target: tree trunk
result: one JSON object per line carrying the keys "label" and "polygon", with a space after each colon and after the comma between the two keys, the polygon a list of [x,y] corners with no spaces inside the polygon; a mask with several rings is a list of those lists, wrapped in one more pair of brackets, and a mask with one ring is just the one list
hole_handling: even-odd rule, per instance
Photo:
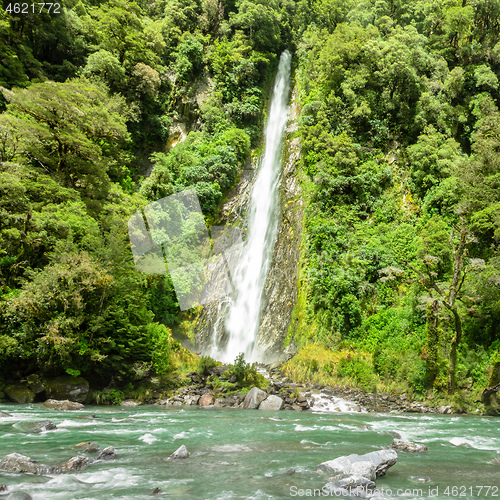
{"label": "tree trunk", "polygon": [[426,372],[427,383],[430,389],[431,388],[437,375],[438,349],[438,344],[439,340],[438,335],[438,301],[434,300],[427,308],[427,323],[426,327],[427,331],[427,345]]}
{"label": "tree trunk", "polygon": [[456,372],[457,350],[458,346],[460,343],[462,335],[462,328],[460,316],[458,312],[456,306],[451,310],[454,316],[455,328],[455,335],[452,341],[450,348],[450,359],[449,363],[448,384],[448,394],[452,394],[456,388]]}

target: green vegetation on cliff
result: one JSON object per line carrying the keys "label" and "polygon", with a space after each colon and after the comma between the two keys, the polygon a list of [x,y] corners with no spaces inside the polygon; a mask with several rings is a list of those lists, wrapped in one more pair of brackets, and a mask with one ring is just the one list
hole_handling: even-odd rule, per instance
{"label": "green vegetation on cliff", "polygon": [[[309,22],[298,42],[298,81],[301,106],[302,168],[306,207],[299,299],[293,315],[297,320],[288,335],[302,345],[316,343],[329,348],[348,348],[369,352],[372,360],[366,360],[362,384],[380,381],[419,393],[465,390],[477,396],[489,382],[490,368],[500,348],[498,228],[499,219],[498,153],[500,149],[499,108],[500,33],[498,24],[500,3],[494,1],[345,2],[315,1],[307,12]],[[331,17],[321,15],[328,7]]]}

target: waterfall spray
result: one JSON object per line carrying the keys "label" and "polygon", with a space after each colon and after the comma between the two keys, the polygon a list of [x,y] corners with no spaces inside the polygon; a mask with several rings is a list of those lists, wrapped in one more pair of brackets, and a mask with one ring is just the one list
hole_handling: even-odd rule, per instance
{"label": "waterfall spray", "polygon": [[229,362],[233,361],[239,353],[244,353],[246,361],[259,361],[259,354],[256,339],[259,328],[264,285],[268,273],[277,232],[279,205],[279,185],[281,166],[281,153],[283,136],[288,114],[288,102],[290,86],[291,54],[286,50],[281,56],[274,86],[267,125],[265,131],[265,149],[253,188],[249,214],[247,239],[242,254],[241,260],[234,277],[235,293],[225,325],[229,339],[224,351],[220,357]]}

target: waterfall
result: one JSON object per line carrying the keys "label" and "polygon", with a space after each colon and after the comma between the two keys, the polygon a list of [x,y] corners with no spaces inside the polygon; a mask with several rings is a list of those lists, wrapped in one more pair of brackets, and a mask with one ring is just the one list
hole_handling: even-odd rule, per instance
{"label": "waterfall", "polygon": [[261,357],[256,342],[260,321],[264,285],[271,262],[273,249],[277,233],[279,209],[279,186],[281,166],[281,153],[283,136],[288,114],[288,103],[290,88],[291,54],[286,50],[281,56],[274,86],[265,133],[265,148],[253,188],[249,211],[248,228],[247,237],[240,261],[235,273],[234,280],[235,290],[225,324],[228,340],[226,347],[217,357],[232,363],[239,353],[244,353],[246,361],[259,361]]}

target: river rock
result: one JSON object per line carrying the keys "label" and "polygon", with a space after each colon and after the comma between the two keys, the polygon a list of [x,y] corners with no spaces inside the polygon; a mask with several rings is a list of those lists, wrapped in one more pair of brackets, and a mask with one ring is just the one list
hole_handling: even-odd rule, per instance
{"label": "river rock", "polygon": [[496,464],[500,464],[500,457],[497,457],[493,459],[492,458],[491,463]]}
{"label": "river rock", "polygon": [[100,450],[100,446],[96,443],[92,442],[83,442],[78,444],[71,447],[73,449],[74,449],[87,453],[94,453]]}
{"label": "river rock", "polygon": [[33,500],[32,496],[31,496],[27,493],[23,491],[15,491],[10,493],[5,497],[5,500]]}
{"label": "river rock", "polygon": [[13,415],[3,411],[0,411],[0,417],[12,417]]}
{"label": "river rock", "polygon": [[156,487],[151,491],[151,493],[149,494],[154,495],[161,494],[162,492],[162,490],[160,488]]}
{"label": "river rock", "polygon": [[4,458],[0,463],[0,469],[8,472],[38,474],[44,474],[59,473],[60,469],[57,467],[48,466],[40,464],[28,457],[17,453],[12,453],[4,457]]}
{"label": "river rock", "polygon": [[213,394],[208,393],[203,395],[199,398],[198,404],[201,406],[206,406],[213,405],[214,403],[214,398]]}
{"label": "river rock", "polygon": [[101,451],[99,455],[97,456],[96,460],[114,460],[116,457],[116,453],[114,447],[110,446]]}
{"label": "river rock", "polygon": [[427,452],[428,450],[427,446],[420,444],[408,441],[404,441],[399,439],[394,439],[390,447],[395,450],[414,453],[419,452]]}
{"label": "river rock", "polygon": [[283,399],[278,396],[274,395],[269,395],[265,400],[261,402],[258,408],[260,410],[275,411],[283,409],[284,403]]}
{"label": "river rock", "polygon": [[46,407],[60,411],[70,411],[81,410],[86,407],[82,404],[77,402],[66,400],[60,400],[48,399],[42,404]]}
{"label": "river rock", "polygon": [[451,414],[452,412],[452,407],[450,406],[442,406],[438,408],[438,413],[443,414]]}
{"label": "river rock", "polygon": [[[397,454],[395,450],[390,449],[372,452],[362,455],[352,454],[348,456],[343,456],[336,459],[324,462],[316,467],[315,471],[323,471],[334,475],[338,475],[342,478],[357,475],[372,480],[374,471],[375,477],[379,477],[385,475],[386,471],[396,463],[398,458]],[[371,467],[373,465],[373,472]],[[357,463],[360,465],[355,465]]]}
{"label": "river rock", "polygon": [[185,445],[182,445],[174,452],[169,456],[168,460],[179,459],[184,459],[188,458],[190,454],[189,453],[186,448]]}
{"label": "river rock", "polygon": [[57,426],[50,420],[44,420],[39,422],[23,422],[21,425],[22,429],[28,432],[41,433],[46,431],[53,430],[57,429]]}
{"label": "river rock", "polygon": [[245,398],[243,402],[243,409],[257,409],[259,406],[268,396],[266,392],[254,386],[248,393]]}
{"label": "river rock", "polygon": [[5,386],[4,391],[8,399],[14,402],[22,404],[31,403],[34,401],[35,395],[28,387],[22,384],[10,384]]}
{"label": "river rock", "polygon": [[47,395],[50,399],[74,401],[82,403],[84,402],[89,391],[89,384],[83,377],[63,376],[46,382],[46,388]]}
{"label": "river rock", "polygon": [[4,492],[7,491],[7,486],[3,484],[0,484],[0,492]]}

